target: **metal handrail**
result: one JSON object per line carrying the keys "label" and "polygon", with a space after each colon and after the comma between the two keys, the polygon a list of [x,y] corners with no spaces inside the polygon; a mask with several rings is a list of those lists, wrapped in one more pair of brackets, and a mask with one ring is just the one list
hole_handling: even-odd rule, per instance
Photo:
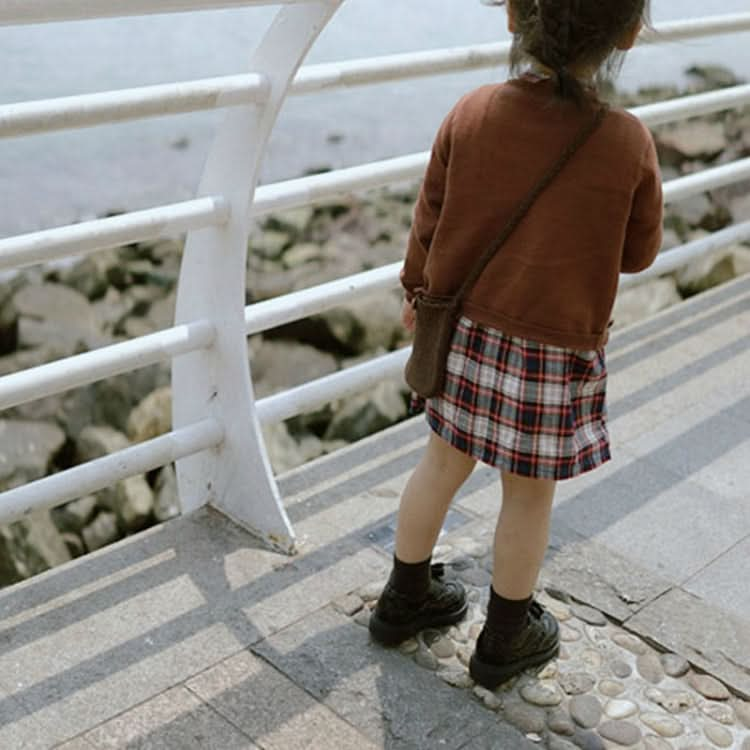
{"label": "metal handrail", "polygon": [[[183,509],[190,509],[210,499],[278,546],[291,550],[294,536],[280,501],[262,442],[259,424],[286,419],[400,374],[410,351],[407,347],[255,402],[250,391],[244,347],[236,346],[245,336],[326,311],[353,298],[397,287],[400,262],[243,308],[233,295],[245,286],[237,254],[245,252],[247,221],[263,214],[420,177],[430,155],[423,152],[254,189],[261,153],[284,96],[493,66],[507,61],[508,44],[482,45],[311,66],[293,74],[298,62],[342,0],[6,0],[0,10],[0,25],[275,4],[282,7],[252,62],[251,72],[240,75],[0,106],[0,138],[203,109],[230,108],[231,114],[212,153],[199,193],[207,197],[0,240],[0,269],[15,268],[181,232],[189,232],[178,296],[178,323],[172,328],[0,378],[0,410],[164,360],[173,360],[177,428],[166,435],[2,494],[2,515],[15,518],[35,508],[49,507],[175,460],[189,496]],[[633,113],[652,126],[750,104],[750,86],[744,85],[633,108]],[[621,278],[621,288],[670,271],[730,243],[750,240],[750,222],[731,227],[662,254],[648,272]],[[750,159],[742,159],[665,183],[666,204],[750,178]],[[662,41],[750,30],[750,12],[659,25],[655,39],[646,33],[640,41]],[[258,507],[248,509],[227,495],[231,480],[247,484],[254,486]],[[253,131],[251,147],[236,164],[229,145],[238,148]],[[243,205],[243,193],[249,193],[255,200]],[[287,51],[285,34],[295,37]]]}

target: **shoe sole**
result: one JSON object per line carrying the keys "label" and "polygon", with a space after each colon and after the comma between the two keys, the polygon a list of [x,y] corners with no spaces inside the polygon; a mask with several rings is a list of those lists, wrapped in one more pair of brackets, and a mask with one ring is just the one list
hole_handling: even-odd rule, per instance
{"label": "shoe sole", "polygon": [[481,661],[475,652],[470,659],[469,672],[472,679],[486,689],[494,690],[505,682],[529,668],[540,666],[557,657],[559,653],[559,643],[543,652],[540,652],[506,664],[496,665]]}
{"label": "shoe sole", "polygon": [[395,646],[416,635],[419,631],[429,628],[436,628],[449,626],[461,621],[466,616],[468,609],[468,602],[465,602],[460,609],[440,616],[423,617],[403,625],[392,625],[379,618],[374,614],[370,617],[369,630],[372,637],[381,644],[385,646]]}

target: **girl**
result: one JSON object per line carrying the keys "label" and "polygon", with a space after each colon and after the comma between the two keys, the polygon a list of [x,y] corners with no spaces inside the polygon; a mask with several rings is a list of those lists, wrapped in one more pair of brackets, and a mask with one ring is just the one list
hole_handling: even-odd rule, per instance
{"label": "girl", "polygon": [[[465,300],[452,342],[443,394],[425,402],[431,432],[426,451],[407,484],[400,504],[393,571],[369,622],[372,637],[394,646],[423,628],[457,623],[467,612],[466,592],[458,582],[444,580],[441,566],[430,566],[431,555],[451,500],[479,460],[500,469],[503,502],[494,540],[494,570],[487,616],[469,667],[474,680],[491,690],[523,669],[543,664],[559,652],[558,624],[532,597],[546,548],[555,484],[600,466],[610,458],[605,402],[606,372],[604,349],[620,272],[637,272],[651,265],[662,243],[662,195],[658,163],[651,135],[637,119],[623,111],[607,111],[599,127],[541,196],[485,270]],[[507,0],[509,28],[513,35],[512,70],[516,77],[503,84],[483,87],[464,97],[449,114],[438,133],[417,205],[401,280],[406,292],[402,321],[409,330],[414,326],[413,296],[421,290],[438,295],[452,295],[480,254],[494,241],[510,215],[599,109],[596,84],[635,42],[646,17],[648,0]]]}

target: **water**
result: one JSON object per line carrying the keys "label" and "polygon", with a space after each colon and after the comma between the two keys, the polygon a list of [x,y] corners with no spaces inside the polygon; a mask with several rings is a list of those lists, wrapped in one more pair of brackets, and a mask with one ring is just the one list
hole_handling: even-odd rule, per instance
{"label": "water", "polygon": [[[130,210],[193,197],[219,113],[200,113],[64,133],[0,140],[0,237],[64,223],[120,209]],[[250,9],[0,29],[0,103],[28,100],[244,72],[248,57],[274,13],[270,9]],[[443,115],[463,92],[475,86],[501,78],[504,72],[496,70],[376,86],[294,99],[285,105],[264,166],[263,182],[297,176],[312,167],[337,167],[427,149]],[[309,62],[322,62],[506,39],[504,10],[480,5],[477,0],[348,0],[310,53]],[[620,81],[626,89],[649,83],[682,82],[684,69],[690,64],[719,62],[750,79],[750,33],[637,50],[631,53]],[[710,4],[696,0],[652,0],[655,21],[747,10],[747,0],[727,0]]]}

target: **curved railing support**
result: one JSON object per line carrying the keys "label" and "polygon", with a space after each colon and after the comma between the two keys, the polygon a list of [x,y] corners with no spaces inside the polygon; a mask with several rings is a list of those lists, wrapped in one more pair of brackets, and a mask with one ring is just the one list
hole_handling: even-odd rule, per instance
{"label": "curved railing support", "polygon": [[175,358],[173,365],[173,420],[176,429],[213,416],[224,428],[224,442],[215,450],[182,459],[176,464],[183,512],[188,512],[209,502],[274,547],[290,553],[295,549],[294,533],[281,502],[265,448],[255,405],[248,363],[244,306],[247,250],[252,203],[261,162],[270,135],[295,73],[313,43],[343,0],[316,0],[282,7],[252,58],[249,71],[263,75],[267,84],[267,100],[231,111],[216,137],[199,189],[199,195],[224,196],[231,209],[226,225],[195,231],[188,235],[179,281],[176,324],[206,319],[214,323],[217,334],[213,347]]}

